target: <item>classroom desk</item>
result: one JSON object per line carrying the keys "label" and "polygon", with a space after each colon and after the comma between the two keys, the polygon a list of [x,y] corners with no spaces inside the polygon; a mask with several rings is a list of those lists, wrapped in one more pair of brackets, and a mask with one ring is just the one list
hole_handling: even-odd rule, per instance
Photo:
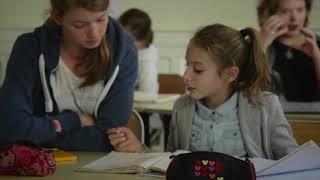
{"label": "classroom desk", "polygon": [[149,113],[169,114],[171,114],[174,103],[174,101],[169,101],[167,102],[158,103],[152,102],[134,102],[133,104],[133,108],[137,110],[138,112]]}
{"label": "classroom desk", "polygon": [[288,113],[303,114],[309,113],[307,114],[315,114],[320,113],[320,103],[319,101],[311,102],[298,102],[286,101],[281,95],[279,98],[284,111],[284,112]]}
{"label": "classroom desk", "polygon": [[310,140],[312,140],[319,144],[320,144],[320,113],[317,114],[313,113],[285,113],[285,115],[292,128],[293,134],[295,138],[300,145]]}
{"label": "classroom desk", "polygon": [[[64,179],[71,180],[101,180],[99,179],[108,180],[165,180],[165,178],[135,175],[136,174],[119,174],[99,173],[79,172],[75,172],[74,169],[82,166],[101,157],[105,155],[105,153],[89,152],[75,152],[78,157],[78,161],[73,161],[62,163],[58,163],[56,172],[54,174],[44,177],[39,177],[17,176],[6,176],[0,175],[0,180],[10,180],[10,179],[14,180],[18,179],[27,180],[66,180]],[[300,172],[290,173],[283,174],[270,176],[258,177],[257,180],[282,180],[286,179],[295,180],[302,180],[300,179],[309,180],[319,180],[320,174],[320,168],[315,170],[301,171]]]}
{"label": "classroom desk", "polygon": [[51,175],[44,177],[39,177],[17,176],[4,176],[0,175],[0,180],[14,180],[18,179],[27,180],[101,180],[99,179],[108,180],[159,180],[163,178],[160,178],[127,174],[117,174],[99,173],[79,172],[75,172],[74,169],[82,166],[103,156],[107,154],[105,153],[91,152],[76,152],[78,159],[77,161],[72,161],[68,162],[60,163],[57,164],[57,168],[55,173]]}
{"label": "classroom desk", "polygon": [[[163,100],[162,102],[148,101],[134,101],[133,106],[134,109],[141,113],[152,113],[167,114],[171,115],[172,110],[174,105],[174,103],[178,98],[179,97],[178,94],[161,94],[157,95],[160,96]],[[164,99],[168,98],[168,100],[164,100]]]}
{"label": "classroom desk", "polygon": [[[165,139],[164,142],[166,147],[167,142],[167,138],[169,133],[169,127],[170,123],[171,115],[175,101],[179,98],[180,94],[158,94],[158,98],[160,99],[160,102],[150,101],[134,101],[133,106],[133,108],[139,112],[141,114],[144,121],[145,128],[145,132],[149,132],[149,125],[150,123],[148,119],[149,119],[149,115],[153,113],[158,113],[161,115],[161,119],[163,123]],[[150,145],[149,134],[145,134],[145,141],[146,145]]]}

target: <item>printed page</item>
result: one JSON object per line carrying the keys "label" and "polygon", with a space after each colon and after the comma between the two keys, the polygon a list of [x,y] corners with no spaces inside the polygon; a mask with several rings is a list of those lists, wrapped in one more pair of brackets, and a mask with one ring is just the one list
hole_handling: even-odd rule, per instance
{"label": "printed page", "polygon": [[145,153],[144,152],[145,156],[149,156],[153,158],[149,159],[151,158],[147,157],[146,158],[141,160],[141,162],[139,162],[140,165],[146,169],[147,169],[153,166],[153,165],[158,163],[159,162],[164,158],[169,157],[171,153]]}
{"label": "printed page", "polygon": [[[250,160],[254,165],[254,166],[256,173],[260,172],[268,168],[269,167],[273,166],[277,161],[275,160],[266,159],[262,158],[250,158]],[[242,160],[244,160],[243,158]]]}
{"label": "printed page", "polygon": [[154,163],[147,165],[149,166],[145,166],[146,168],[146,173],[150,173],[155,172],[165,173],[166,168],[167,166],[167,162],[170,162],[170,158],[169,158],[171,155],[171,153],[167,153],[167,154],[161,156],[156,159],[159,161],[153,162]]}
{"label": "printed page", "polygon": [[142,172],[150,165],[158,161],[159,161],[159,157],[160,157],[164,154],[162,153],[128,153],[116,152],[112,151],[107,155],[82,167],[76,170],[81,171],[87,171],[102,172],[123,173],[137,173]]}
{"label": "printed page", "polygon": [[171,158],[169,158],[173,155],[176,155],[185,153],[189,153],[191,151],[182,150],[178,150],[173,153],[169,153],[165,155],[163,155],[159,161],[155,163],[151,166],[150,166],[149,170],[154,171],[159,171],[163,173],[165,173],[171,161]]}
{"label": "printed page", "polygon": [[291,153],[289,154],[277,161],[265,160],[257,159],[253,162],[256,168],[256,172],[257,176],[285,173],[314,169],[320,168],[320,150],[319,146],[314,143],[313,141],[309,141],[304,144]]}
{"label": "printed page", "polygon": [[170,156],[173,154],[166,154],[168,155],[163,155],[159,161],[151,165],[148,171],[150,172],[153,171],[157,171],[163,173],[165,173],[167,168],[171,161]]}

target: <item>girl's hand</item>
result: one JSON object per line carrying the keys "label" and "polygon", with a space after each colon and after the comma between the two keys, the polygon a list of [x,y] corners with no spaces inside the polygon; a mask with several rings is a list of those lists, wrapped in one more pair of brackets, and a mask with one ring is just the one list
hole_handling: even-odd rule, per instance
{"label": "girl's hand", "polygon": [[317,42],[315,33],[306,28],[304,28],[300,31],[304,34],[305,38],[305,43],[299,48],[298,46],[298,49],[302,50],[304,53],[313,58],[313,60],[318,59],[319,61],[320,57],[320,51]]}
{"label": "girl's hand", "polygon": [[80,117],[81,127],[90,126],[96,125],[95,124],[95,120],[93,116],[89,114],[85,113],[80,113],[79,116]]}
{"label": "girl's hand", "polygon": [[260,31],[260,37],[262,45],[263,48],[265,52],[275,39],[284,34],[288,31],[286,24],[287,21],[286,18],[277,14],[276,15],[270,16],[263,24]]}
{"label": "girl's hand", "polygon": [[137,152],[142,152],[144,148],[140,141],[137,138],[129,128],[125,127],[122,127],[118,128],[112,128],[107,130],[108,140],[109,138],[110,143],[114,148],[117,151],[124,152],[128,152],[132,153]]}

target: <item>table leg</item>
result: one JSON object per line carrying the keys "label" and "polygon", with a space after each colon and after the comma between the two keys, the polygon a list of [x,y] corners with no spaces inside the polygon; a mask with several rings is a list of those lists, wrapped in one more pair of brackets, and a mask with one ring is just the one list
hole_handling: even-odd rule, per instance
{"label": "table leg", "polygon": [[144,123],[145,137],[145,145],[149,147],[150,147],[150,136],[149,132],[150,124],[149,118],[150,114],[148,113],[140,113],[140,114],[142,118]]}
{"label": "table leg", "polygon": [[161,119],[163,123],[164,133],[164,137],[165,135],[164,139],[165,143],[164,141],[164,152],[166,149],[168,141],[169,131],[170,125],[171,115],[167,114],[166,114],[162,116]]}

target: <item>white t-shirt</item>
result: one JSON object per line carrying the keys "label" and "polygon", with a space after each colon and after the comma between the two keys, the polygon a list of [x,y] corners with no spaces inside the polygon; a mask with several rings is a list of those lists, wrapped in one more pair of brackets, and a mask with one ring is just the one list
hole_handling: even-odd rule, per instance
{"label": "white t-shirt", "polygon": [[60,112],[64,110],[71,110],[79,113],[83,113],[94,114],[96,105],[101,94],[103,90],[103,81],[99,81],[95,84],[91,86],[87,86],[82,88],[79,88],[84,79],[84,78],[76,76],[66,65],[62,59],[60,58],[56,73],[55,75],[50,76],[50,81],[52,88],[54,97],[56,101],[58,108]]}
{"label": "white t-shirt", "polygon": [[149,93],[153,93],[157,94],[158,92],[159,87],[158,80],[158,72],[157,67],[159,59],[158,52],[156,48],[152,43],[149,47],[144,49],[138,50],[138,55],[139,67],[138,78],[136,86],[138,91],[143,91]]}

